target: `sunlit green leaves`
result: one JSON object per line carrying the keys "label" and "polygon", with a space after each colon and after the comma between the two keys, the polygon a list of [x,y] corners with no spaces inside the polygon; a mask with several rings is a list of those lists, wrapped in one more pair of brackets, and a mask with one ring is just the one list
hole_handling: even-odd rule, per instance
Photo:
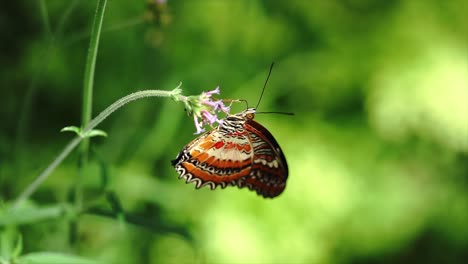
{"label": "sunlit green leaves", "polygon": [[40,206],[34,205],[30,203],[24,203],[23,205],[17,208],[13,208],[5,207],[0,209],[0,226],[17,225],[27,224],[57,218],[71,216],[73,212],[72,207],[68,205],[64,204],[57,204],[46,206]]}
{"label": "sunlit green leaves", "polygon": [[73,255],[61,253],[49,252],[39,252],[33,253],[26,254],[20,257],[16,260],[16,263],[21,264],[62,264],[66,263],[71,264],[97,264],[103,262],[100,262]]}

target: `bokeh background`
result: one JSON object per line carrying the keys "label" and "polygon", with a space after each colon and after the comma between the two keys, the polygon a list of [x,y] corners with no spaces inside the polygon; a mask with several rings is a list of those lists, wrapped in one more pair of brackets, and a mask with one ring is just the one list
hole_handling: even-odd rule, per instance
{"label": "bokeh background", "polygon": [[[112,263],[459,263],[468,260],[468,36],[467,2],[462,0],[447,1],[427,0],[402,1],[346,0],[318,1],[212,0],[190,1],[171,0],[150,2],[114,0],[107,3],[96,69],[93,108],[94,116],[117,99],[135,91],[147,89],[173,89],[182,81],[185,95],[194,95],[220,86],[222,98],[246,99],[252,107],[256,105],[271,62],[276,64],[258,111],[294,112],[296,116],[258,115],[255,119],[270,130],[280,144],[288,161],[290,172],[285,193],[274,199],[264,199],[244,189],[198,190],[179,179],[170,162],[194,136],[195,126],[180,104],[167,99],[145,99],[132,103],[115,113],[100,126],[110,136],[92,139],[92,152],[85,176],[85,200],[91,209],[78,217],[74,230],[65,216],[10,227],[23,235],[23,253],[44,251],[63,252]],[[62,127],[80,124],[83,77],[96,1],[7,1],[0,12],[1,47],[0,60],[1,95],[0,100],[0,198],[3,205],[10,204],[67,143],[73,135],[59,132]],[[76,180],[78,155],[74,153],[66,159],[29,200],[30,207],[68,203]],[[105,188],[107,200],[118,200],[126,217],[105,213],[113,210],[101,193]],[[232,111],[241,111],[246,106],[238,103]]]}

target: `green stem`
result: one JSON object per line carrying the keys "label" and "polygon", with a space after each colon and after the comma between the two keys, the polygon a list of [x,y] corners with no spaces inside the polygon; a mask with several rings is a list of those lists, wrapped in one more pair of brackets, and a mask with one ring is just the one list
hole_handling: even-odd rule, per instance
{"label": "green stem", "polygon": [[180,96],[181,100],[179,101],[185,101],[185,97],[179,95],[180,91],[179,89],[180,85],[172,91],[154,90],[149,90],[139,91],[128,95],[120,99],[115,102],[110,106],[103,111],[101,113],[88,123],[88,124],[83,130],[83,135],[87,133],[93,129],[115,111],[126,104],[132,101],[147,97],[167,97]]}
{"label": "green stem", "polygon": [[42,0],[38,3],[40,3],[40,9],[41,17],[43,21],[45,33],[45,36],[47,36],[51,35],[51,30],[49,18],[48,14],[48,10],[46,5],[45,0]]}
{"label": "green stem", "polygon": [[[82,115],[81,127],[83,128],[87,126],[92,116],[92,106],[93,88],[95,69],[97,55],[101,30],[103,21],[105,8],[107,0],[99,0],[97,6],[92,28],[91,35],[84,76],[83,98]],[[85,138],[81,144],[80,149],[79,171],[77,177],[75,189],[75,204],[78,210],[81,208],[83,199],[82,183],[83,173],[82,171],[86,166],[88,158],[89,146],[89,138]]]}
{"label": "green stem", "polygon": [[115,111],[130,102],[140,99],[150,97],[171,97],[177,101],[187,102],[187,97],[181,95],[180,85],[177,88],[171,91],[153,90],[146,90],[133,93],[118,100],[108,107],[86,125],[81,134],[82,136],[78,136],[71,140],[62,151],[35,179],[20,195],[14,203],[13,208],[17,208],[21,203],[33,194],[40,185],[54,170],[71,152],[86,136],[86,134],[97,126]]}

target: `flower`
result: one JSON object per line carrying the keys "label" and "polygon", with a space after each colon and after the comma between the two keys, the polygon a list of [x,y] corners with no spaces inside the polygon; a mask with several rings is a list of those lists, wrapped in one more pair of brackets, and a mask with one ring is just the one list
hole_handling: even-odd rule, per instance
{"label": "flower", "polygon": [[193,115],[196,129],[196,134],[200,134],[206,130],[202,126],[207,125],[213,126],[215,123],[222,124],[222,119],[218,119],[217,113],[220,112],[229,113],[230,106],[225,106],[222,100],[213,100],[212,96],[215,94],[219,95],[220,91],[219,86],[212,90],[207,92],[203,92],[197,96],[188,96],[185,102],[186,109],[189,115]]}

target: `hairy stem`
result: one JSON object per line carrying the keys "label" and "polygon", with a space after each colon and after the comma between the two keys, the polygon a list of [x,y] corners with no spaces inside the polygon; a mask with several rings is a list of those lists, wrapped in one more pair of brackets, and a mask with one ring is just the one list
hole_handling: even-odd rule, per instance
{"label": "hairy stem", "polygon": [[71,152],[86,136],[86,134],[97,126],[115,111],[130,102],[140,99],[150,97],[171,97],[177,101],[186,101],[187,97],[181,95],[180,85],[177,88],[171,91],[155,90],[146,90],[133,93],[126,96],[118,100],[108,107],[88,123],[85,128],[83,128],[81,135],[76,137],[68,143],[64,149],[60,153],[35,179],[20,195],[14,203],[13,208],[17,208],[21,203],[32,195],[42,183],[54,170]]}

